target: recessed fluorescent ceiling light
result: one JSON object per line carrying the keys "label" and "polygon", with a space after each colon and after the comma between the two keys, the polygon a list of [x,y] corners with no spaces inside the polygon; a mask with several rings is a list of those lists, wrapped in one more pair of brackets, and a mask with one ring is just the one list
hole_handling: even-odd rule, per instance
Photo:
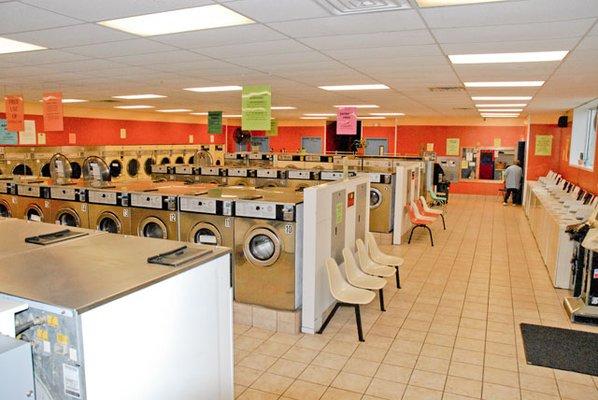
{"label": "recessed fluorescent ceiling light", "polygon": [[190,109],[159,109],[161,110],[156,110],[157,112],[168,113],[188,112],[193,111]]}
{"label": "recessed fluorescent ceiling light", "polygon": [[32,51],[39,50],[43,50],[47,48],[43,47],[23,42],[21,42],[5,38],[0,37],[0,54],[4,54],[22,52]]}
{"label": "recessed fluorescent ceiling light", "polygon": [[370,115],[375,116],[402,116],[406,115],[404,113],[396,112],[383,112],[379,113],[370,113]]}
{"label": "recessed fluorescent ceiling light", "polygon": [[482,113],[495,112],[520,112],[524,110],[521,108],[507,108],[503,109],[497,108],[495,109],[479,109],[478,111]]}
{"label": "recessed fluorescent ceiling light", "polygon": [[113,108],[122,109],[149,109],[154,108],[154,106],[146,105],[125,105],[121,106],[116,106]]}
{"label": "recessed fluorescent ceiling light", "polygon": [[296,107],[290,106],[273,106],[272,105],[271,110],[292,110],[296,109]]}
{"label": "recessed fluorescent ceiling light", "polygon": [[425,8],[428,7],[433,7],[448,6],[469,4],[486,3],[502,1],[504,0],[416,0],[419,7]]}
{"label": "recessed fluorescent ceiling light", "polygon": [[304,117],[300,117],[300,119],[307,120],[325,120],[328,118],[326,117],[319,117],[308,116]]}
{"label": "recessed fluorescent ceiling light", "polygon": [[208,5],[210,6],[196,7],[143,15],[99,22],[99,24],[107,27],[142,36],[151,36],[210,29],[214,28],[249,24],[255,22],[221,5]]}
{"label": "recessed fluorescent ceiling light", "polygon": [[229,114],[227,115],[223,115],[223,117],[228,118],[240,118],[243,116],[239,114]]}
{"label": "recessed fluorescent ceiling light", "polygon": [[386,119],[385,117],[381,116],[358,116],[357,119],[360,120],[379,120]]}
{"label": "recessed fluorescent ceiling light", "polygon": [[304,116],[309,117],[333,117],[338,115],[335,113],[305,113]]}
{"label": "recessed fluorescent ceiling light", "polygon": [[510,101],[517,100],[531,100],[533,96],[472,96],[472,100],[477,101],[507,101],[512,100]]}
{"label": "recessed fluorescent ceiling light", "polygon": [[346,91],[369,90],[384,90],[391,89],[387,86],[382,84],[359,84],[357,85],[346,85],[324,86],[319,86],[319,88],[324,90],[331,91]]}
{"label": "recessed fluorescent ceiling light", "polygon": [[141,94],[137,95],[126,95],[112,96],[112,98],[129,100],[150,99],[163,98],[167,97],[163,95],[151,94]]}
{"label": "recessed fluorescent ceiling light", "polygon": [[480,88],[487,88],[510,87],[539,87],[543,85],[546,81],[499,81],[495,82],[464,82],[465,87]]}
{"label": "recessed fluorescent ceiling light", "polygon": [[206,116],[209,114],[206,112],[191,112],[190,115]]}
{"label": "recessed fluorescent ceiling light", "polygon": [[511,53],[500,53],[478,54],[449,55],[449,58],[453,64],[474,64],[497,63],[539,62],[546,61],[561,61],[568,53],[568,51],[549,51],[547,52],[533,52]]}
{"label": "recessed fluorescent ceiling light", "polygon": [[216,92],[238,91],[241,91],[243,87],[239,86],[215,86],[213,87],[205,87],[185,88],[184,90],[195,92],[205,93]]}
{"label": "recessed fluorescent ceiling light", "polygon": [[482,113],[481,115],[484,117],[516,117],[520,115],[517,113]]}
{"label": "recessed fluorescent ceiling light", "polygon": [[478,108],[493,107],[525,107],[528,105],[525,103],[497,103],[493,104],[478,104],[474,105]]}
{"label": "recessed fluorescent ceiling light", "polygon": [[80,99],[67,98],[63,98],[62,101],[62,103],[66,104],[77,103],[81,103],[88,102],[88,100]]}
{"label": "recessed fluorescent ceiling light", "polygon": [[379,108],[379,106],[378,105],[368,104],[364,104],[360,105],[336,105],[333,107],[337,108],[341,108],[352,107],[360,109],[372,109]]}

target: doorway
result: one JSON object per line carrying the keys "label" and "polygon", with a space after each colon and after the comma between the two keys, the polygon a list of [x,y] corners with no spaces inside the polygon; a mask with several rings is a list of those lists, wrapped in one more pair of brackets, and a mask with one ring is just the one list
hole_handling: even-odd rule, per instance
{"label": "doorway", "polygon": [[367,138],[366,141],[365,155],[380,155],[380,147],[384,148],[383,149],[383,154],[388,154],[388,140],[383,138]]}
{"label": "doorway", "polygon": [[267,153],[270,152],[269,139],[268,137],[252,137],[251,140],[251,151],[256,151],[256,150],[263,153]]}
{"label": "doorway", "polygon": [[301,140],[301,147],[306,153],[315,154],[321,154],[322,152],[322,141],[320,137],[302,137]]}

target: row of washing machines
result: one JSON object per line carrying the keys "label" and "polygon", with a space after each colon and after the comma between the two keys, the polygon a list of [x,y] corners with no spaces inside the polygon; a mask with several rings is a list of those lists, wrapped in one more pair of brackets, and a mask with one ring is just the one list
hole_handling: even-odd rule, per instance
{"label": "row of washing machines", "polygon": [[156,182],[149,181],[107,182],[99,187],[90,186],[81,180],[73,180],[60,183],[51,179],[16,179],[9,177],[0,180],[0,216],[95,229],[112,233],[176,240],[229,247],[233,249],[235,266],[235,299],[240,302],[259,305],[282,310],[295,310],[301,305],[301,289],[303,209],[303,195],[292,188],[261,188],[234,186],[225,187],[212,183]]}
{"label": "row of washing machines", "polygon": [[77,179],[81,178],[82,167],[85,159],[90,156],[98,156],[104,159],[109,167],[111,177],[113,181],[121,181],[143,179],[150,179],[153,165],[170,165],[193,164],[195,155],[198,149],[211,153],[215,165],[220,165],[224,163],[224,149],[222,145],[201,145],[197,146],[175,145],[157,145],[155,146],[84,146],[44,147],[0,147],[0,175],[33,176],[50,177],[50,167],[49,162],[52,156],[57,153],[64,154],[70,162],[72,171],[72,178]]}

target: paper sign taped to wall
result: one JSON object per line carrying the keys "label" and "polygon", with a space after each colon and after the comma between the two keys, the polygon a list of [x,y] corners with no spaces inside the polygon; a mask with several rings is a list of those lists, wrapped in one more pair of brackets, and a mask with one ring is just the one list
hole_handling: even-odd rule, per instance
{"label": "paper sign taped to wall", "polygon": [[457,156],[459,155],[460,147],[460,139],[458,138],[447,138],[446,141],[446,155],[453,156]]}
{"label": "paper sign taped to wall", "polygon": [[37,144],[40,145],[45,145],[46,143],[46,134],[43,132],[38,132],[37,135]]}
{"label": "paper sign taped to wall", "polygon": [[434,143],[427,143],[426,146],[426,151],[430,152],[434,151]]}
{"label": "paper sign taped to wall", "polygon": [[127,132],[125,128],[120,128],[120,139],[126,139],[127,135]]}
{"label": "paper sign taped to wall", "polygon": [[499,148],[503,146],[502,145],[501,138],[494,138],[494,146],[495,148]]}
{"label": "paper sign taped to wall", "polygon": [[36,125],[34,120],[24,120],[24,130],[19,132],[19,145],[36,145]]}
{"label": "paper sign taped to wall", "polygon": [[336,204],[336,209],[335,207],[336,215],[336,224],[340,224],[343,220],[344,204],[341,202],[337,203]]}
{"label": "paper sign taped to wall", "polygon": [[553,135],[537,135],[535,143],[535,156],[552,156],[552,143]]}
{"label": "paper sign taped to wall", "polygon": [[74,133],[69,133],[69,144],[76,144],[76,134]]}
{"label": "paper sign taped to wall", "polygon": [[188,137],[188,141],[190,144],[194,143],[194,135],[189,135]]}

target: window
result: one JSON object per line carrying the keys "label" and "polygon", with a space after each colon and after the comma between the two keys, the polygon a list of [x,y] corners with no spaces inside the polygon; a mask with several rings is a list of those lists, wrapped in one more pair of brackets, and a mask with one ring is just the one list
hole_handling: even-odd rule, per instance
{"label": "window", "polygon": [[595,100],[574,110],[573,120],[572,135],[570,153],[570,165],[593,169],[595,157],[597,129],[598,121],[598,100]]}

